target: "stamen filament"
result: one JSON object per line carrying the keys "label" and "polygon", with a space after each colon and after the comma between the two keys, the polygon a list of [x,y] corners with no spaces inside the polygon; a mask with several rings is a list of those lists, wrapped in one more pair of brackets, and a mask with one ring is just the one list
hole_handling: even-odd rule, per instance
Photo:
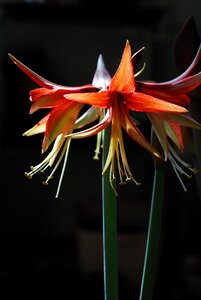
{"label": "stamen filament", "polygon": [[54,177],[53,176],[53,175],[57,169],[60,163],[63,158],[64,154],[66,151],[66,149],[69,139],[67,139],[64,146],[63,147],[62,151],[57,161],[57,162],[54,167],[52,171],[49,176],[48,176],[46,181],[42,183],[46,183],[44,184],[47,185],[49,180]]}
{"label": "stamen filament", "polygon": [[144,63],[142,68],[136,73],[134,74],[134,78],[138,77],[144,70],[146,66],[146,63]]}
{"label": "stamen filament", "polygon": [[56,194],[55,198],[58,198],[61,186],[62,180],[63,180],[64,172],[66,167],[67,161],[68,156],[70,147],[71,139],[68,139],[68,141],[66,141],[66,149],[65,154],[64,161],[61,173],[59,180],[59,181]]}

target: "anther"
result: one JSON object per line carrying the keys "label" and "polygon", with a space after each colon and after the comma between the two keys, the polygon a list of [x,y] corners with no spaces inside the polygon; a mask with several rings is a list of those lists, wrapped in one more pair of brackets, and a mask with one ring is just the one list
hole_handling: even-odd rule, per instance
{"label": "anther", "polygon": [[132,177],[127,177],[126,180],[126,182],[131,182],[132,181]]}
{"label": "anther", "polygon": [[46,181],[44,181],[41,183],[45,186],[48,186],[50,184]]}
{"label": "anther", "polygon": [[26,172],[24,172],[24,174],[28,179],[32,179],[32,175],[30,173]]}
{"label": "anther", "polygon": [[95,154],[93,158],[95,160],[99,160],[99,157],[100,151],[96,150],[95,151],[94,150]]}

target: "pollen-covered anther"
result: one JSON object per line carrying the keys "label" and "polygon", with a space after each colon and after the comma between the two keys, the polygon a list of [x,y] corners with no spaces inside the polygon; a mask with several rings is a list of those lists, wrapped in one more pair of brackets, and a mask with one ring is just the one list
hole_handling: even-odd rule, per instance
{"label": "pollen-covered anther", "polygon": [[131,179],[129,180],[132,180],[137,186],[141,185],[141,183],[135,180],[133,176],[129,178]]}
{"label": "pollen-covered anther", "polygon": [[93,158],[95,160],[99,160],[100,151],[96,150],[95,151],[94,150],[95,154]]}
{"label": "pollen-covered anther", "polygon": [[24,172],[24,174],[28,179],[32,179],[32,175],[30,173],[26,172]]}
{"label": "pollen-covered anther", "polygon": [[46,181],[44,181],[41,183],[45,186],[48,186],[50,184]]}
{"label": "pollen-covered anther", "polygon": [[120,181],[119,184],[120,185],[122,186],[126,184],[126,181]]}
{"label": "pollen-covered anther", "polygon": [[194,168],[190,168],[190,170],[194,173],[192,174],[197,174],[199,172],[198,169]]}
{"label": "pollen-covered anther", "polygon": [[131,177],[127,177],[126,180],[126,182],[130,182],[134,179]]}
{"label": "pollen-covered anther", "polygon": [[48,186],[49,184],[49,180],[52,180],[54,177],[51,175],[47,177],[46,181],[41,182],[44,184],[42,185]]}

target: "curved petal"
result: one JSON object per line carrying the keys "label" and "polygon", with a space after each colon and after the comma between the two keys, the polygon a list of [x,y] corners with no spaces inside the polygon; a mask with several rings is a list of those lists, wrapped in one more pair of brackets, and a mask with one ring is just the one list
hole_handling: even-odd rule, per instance
{"label": "curved petal", "polygon": [[73,103],[68,103],[57,108],[52,111],[47,121],[45,134],[42,146],[42,152],[46,151],[49,146],[56,137],[61,133],[67,135],[73,128],[78,115],[83,105],[79,103],[77,103],[71,102]]}
{"label": "curved petal", "polygon": [[136,82],[136,90],[143,93],[147,94],[160,99],[163,100],[176,104],[181,106],[186,107],[190,104],[190,100],[188,96],[186,94],[182,94],[174,95],[173,93],[169,93],[169,91],[163,90],[165,91],[153,90],[138,84],[138,82]]}
{"label": "curved petal", "polygon": [[168,144],[167,137],[165,129],[163,122],[161,118],[161,114],[153,113],[147,113],[148,118],[149,118],[155,133],[159,141],[164,153],[164,160],[166,161],[168,157]]}
{"label": "curved petal", "polygon": [[179,81],[170,87],[170,91],[171,91],[177,94],[182,93],[188,93],[198,87],[201,83],[201,72],[200,72],[196,74],[185,78],[184,79]]}
{"label": "curved petal", "polygon": [[9,53],[8,55],[17,66],[25,73],[36,83],[40,86],[51,89],[56,88],[61,89],[65,89],[67,93],[68,92],[72,92],[74,91],[79,92],[90,91],[94,91],[97,89],[91,84],[89,84],[75,87],[71,87],[60,85],[57,84],[50,81],[49,81],[36,73],[26,66],[11,54]]}
{"label": "curved petal", "polygon": [[142,81],[137,81],[136,84],[138,88],[138,90],[143,91],[149,93],[155,92],[155,91],[172,94],[176,95],[180,94],[184,94],[188,93],[199,86],[201,83],[201,72],[198,73],[181,79],[175,80],[175,82],[171,84],[166,84],[150,82]]}
{"label": "curved petal", "polygon": [[174,143],[181,152],[184,150],[184,145],[183,136],[182,132],[181,127],[180,125],[173,122],[168,121],[164,121],[164,124],[166,132],[169,137]]}
{"label": "curved petal", "polygon": [[91,92],[93,93],[78,93],[68,94],[64,95],[65,98],[69,100],[74,101],[81,103],[88,104],[94,106],[105,108],[108,107],[109,101],[110,99],[108,91],[101,91],[97,93]]}
{"label": "curved petal", "polygon": [[171,80],[159,83],[152,82],[148,82],[142,81],[137,83],[143,84],[141,85],[143,86],[152,89],[164,90],[165,89],[171,89],[171,87],[176,85],[176,84],[180,83],[186,78],[191,77],[197,65],[201,58],[201,43],[200,45],[196,55],[194,59],[190,65],[187,69],[187,70],[177,77]]}
{"label": "curved petal", "polygon": [[49,113],[48,115],[47,115],[43,118],[34,126],[30,129],[23,133],[23,136],[30,136],[41,133],[45,132],[46,128],[46,124],[48,119],[50,115]]}
{"label": "curved petal", "polygon": [[91,107],[80,116],[75,123],[74,129],[78,129],[83,127],[93,122],[98,119],[102,110],[103,109],[99,108],[91,106]]}
{"label": "curved petal", "polygon": [[121,115],[120,113],[121,119],[121,123],[126,132],[128,133],[131,138],[135,140],[138,144],[144,148],[152,154],[159,158],[160,156],[160,155],[152,145],[148,142],[144,136],[136,126],[133,122],[129,115],[128,111],[125,108],[123,104],[121,104]]}
{"label": "curved petal", "polygon": [[69,134],[66,136],[74,139],[77,139],[89,137],[94,135],[100,132],[104,129],[111,123],[112,117],[112,108],[111,108],[109,109],[108,109],[103,119],[97,124],[85,130],[76,132],[71,134]]}
{"label": "curved petal", "polygon": [[189,127],[201,130],[201,124],[195,120],[188,114],[173,114],[165,113],[163,117],[165,119],[163,120],[171,121],[175,123],[177,123],[183,126]]}
{"label": "curved petal", "polygon": [[44,108],[52,108],[63,104],[67,102],[68,101],[64,98],[64,94],[66,94],[66,91],[53,89],[52,90],[44,88],[39,88],[31,91],[30,92],[30,99],[33,103],[32,106],[31,104],[30,113],[33,113],[39,109]]}
{"label": "curved petal", "polygon": [[165,112],[182,113],[187,112],[187,109],[178,105],[171,103],[165,101],[154,97],[149,95],[144,94],[139,92],[133,92],[135,93],[125,95],[125,99],[126,103],[131,110],[139,111],[144,112]]}

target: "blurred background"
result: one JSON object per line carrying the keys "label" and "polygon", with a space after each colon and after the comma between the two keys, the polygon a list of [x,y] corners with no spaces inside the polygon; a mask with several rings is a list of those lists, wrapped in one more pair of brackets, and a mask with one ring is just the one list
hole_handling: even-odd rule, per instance
{"label": "blurred background", "polygon": [[[102,53],[108,71],[113,75],[119,64],[126,39],[130,41],[133,53],[145,46],[144,60],[147,66],[139,79],[162,81],[171,79],[177,75],[174,52],[175,39],[180,29],[190,16],[194,16],[198,32],[201,33],[201,2],[197,0],[186,1],[180,0],[139,0],[135,1],[125,0],[121,3],[114,1],[50,0],[0,0],[0,126],[1,140],[0,147],[1,161],[0,239],[1,243],[0,249],[0,299],[57,299],[87,297],[87,299],[103,299],[102,233],[101,180],[101,161],[94,161],[93,157],[96,143],[95,137],[79,141],[73,141],[59,199],[54,199],[60,172],[58,171],[50,186],[45,187],[40,183],[44,178],[38,174],[30,182],[24,175],[31,165],[35,165],[42,160],[41,150],[42,136],[22,137],[23,132],[32,127],[44,114],[40,112],[30,115],[29,91],[37,86],[9,60],[8,53],[12,54],[22,62],[40,75],[55,83],[74,86],[92,82],[98,57]],[[186,183],[189,192],[184,193],[172,169],[167,165],[166,188],[159,261],[154,296],[154,300],[159,299],[201,299],[201,216],[200,179],[199,175]],[[140,187],[131,184],[118,188],[119,195],[117,199],[118,223],[119,295],[119,299],[138,299],[143,265],[153,179],[153,164],[151,156],[125,136],[125,142],[129,161],[135,177],[142,183]],[[150,134],[150,124],[142,118],[141,127],[146,136]],[[197,161],[192,154],[187,152],[187,158],[196,165]]]}

